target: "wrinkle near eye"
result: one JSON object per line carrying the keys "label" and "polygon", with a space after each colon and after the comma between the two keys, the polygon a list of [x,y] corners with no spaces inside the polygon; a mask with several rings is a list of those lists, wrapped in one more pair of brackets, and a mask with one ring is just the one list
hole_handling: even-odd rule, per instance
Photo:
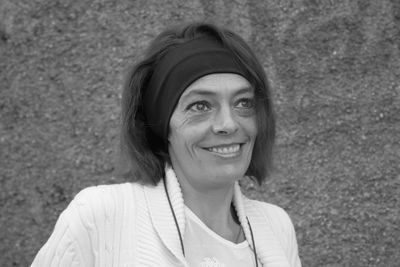
{"label": "wrinkle near eye", "polygon": [[174,122],[169,124],[176,130],[178,130],[186,124],[187,124],[189,120],[188,116],[186,116],[182,114],[178,115],[180,116],[174,118]]}

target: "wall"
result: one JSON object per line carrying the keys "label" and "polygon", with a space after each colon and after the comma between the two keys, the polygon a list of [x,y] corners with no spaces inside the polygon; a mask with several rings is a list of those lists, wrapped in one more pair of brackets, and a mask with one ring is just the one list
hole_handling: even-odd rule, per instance
{"label": "wall", "polygon": [[400,216],[400,95],[400,49],[400,5],[399,1],[305,0],[301,1],[223,0],[158,1],[98,0],[67,1],[53,0],[31,1],[1,0],[0,5],[0,216],[0,266],[27,266],[50,234],[59,214],[78,191],[90,185],[120,181],[112,175],[118,143],[119,105],[123,74],[139,57],[149,41],[167,25],[196,20],[205,20],[228,26],[248,40],[264,65],[272,85],[278,120],[278,137],[275,155],[276,169],[272,178],[260,188],[248,181],[243,183],[246,193],[253,197],[280,205],[289,212],[296,228],[303,266],[394,266],[400,262],[400,231],[398,223]]}

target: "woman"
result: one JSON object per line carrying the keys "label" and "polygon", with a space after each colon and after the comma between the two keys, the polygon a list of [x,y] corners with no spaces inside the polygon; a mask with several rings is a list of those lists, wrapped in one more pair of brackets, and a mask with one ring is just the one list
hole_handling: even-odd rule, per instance
{"label": "woman", "polygon": [[242,195],[237,181],[246,175],[260,183],[267,177],[271,164],[271,153],[275,131],[274,116],[268,84],[262,67],[246,43],[236,34],[209,24],[192,24],[163,32],[152,42],[144,59],[135,66],[124,89],[122,108],[122,148],[129,161],[128,176],[132,182],[118,185],[105,185],[88,188],[80,192],[61,215],[50,238],[37,255],[32,266],[301,266],[299,258],[294,228],[287,214],[281,209],[273,205],[248,199]]}

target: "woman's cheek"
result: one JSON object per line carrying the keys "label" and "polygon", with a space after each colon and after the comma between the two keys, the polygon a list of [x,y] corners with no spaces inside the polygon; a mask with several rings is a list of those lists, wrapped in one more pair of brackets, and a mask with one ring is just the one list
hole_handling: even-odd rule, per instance
{"label": "woman's cheek", "polygon": [[254,117],[255,119],[256,115],[256,111],[253,109],[237,109],[236,112],[237,115],[241,117],[249,118]]}
{"label": "woman's cheek", "polygon": [[185,123],[186,124],[189,126],[197,126],[200,124],[209,122],[211,118],[211,114],[209,113],[201,113],[197,114],[188,114],[186,118]]}
{"label": "woman's cheek", "polygon": [[170,133],[174,132],[178,134],[179,135],[192,135],[190,132],[195,131],[199,132],[202,128],[203,126],[206,127],[208,121],[208,117],[210,117],[203,114],[186,114],[175,119],[174,122],[170,124],[171,129]]}

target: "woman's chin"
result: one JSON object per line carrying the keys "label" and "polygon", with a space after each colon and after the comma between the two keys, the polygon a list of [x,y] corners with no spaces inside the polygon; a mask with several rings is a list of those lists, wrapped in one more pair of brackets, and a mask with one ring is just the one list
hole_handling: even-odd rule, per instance
{"label": "woman's chin", "polygon": [[207,171],[214,182],[218,184],[229,184],[233,183],[241,178],[245,175],[247,169],[244,168],[239,165],[241,164],[226,164],[222,166],[221,165],[217,166],[213,167],[215,168],[210,167]]}

